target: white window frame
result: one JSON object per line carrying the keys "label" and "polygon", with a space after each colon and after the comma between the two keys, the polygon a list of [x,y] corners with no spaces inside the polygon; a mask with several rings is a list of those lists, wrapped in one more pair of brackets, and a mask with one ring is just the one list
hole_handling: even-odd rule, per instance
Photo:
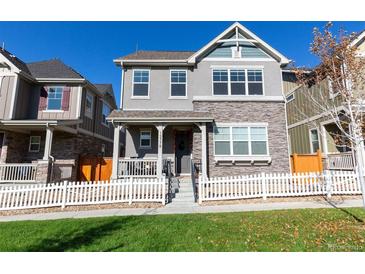
{"label": "white window frame", "polygon": [[328,89],[329,93],[329,97],[330,99],[334,99],[336,97],[341,93],[339,92],[334,93],[333,91],[332,82],[331,83],[330,79],[327,78]]}
{"label": "white window frame", "polygon": [[101,123],[105,126],[109,127],[108,121],[106,119],[104,124],[103,118],[104,112],[103,114],[104,106],[105,104],[109,109],[109,114],[107,115],[110,115],[112,109],[111,109],[110,105],[103,100],[101,100],[102,104],[101,119]]}
{"label": "white window frame", "polygon": [[[289,94],[286,96],[286,102],[288,103],[294,100],[295,100],[295,93],[293,92]],[[289,97],[292,97],[290,100]]]}
{"label": "white window frame", "polygon": [[[188,78],[188,74],[187,70],[183,69],[171,69],[170,72],[170,79],[169,88],[170,90],[169,95],[169,99],[186,99],[188,98],[187,93]],[[185,95],[183,96],[176,96],[172,95],[172,84],[173,84],[171,80],[172,78],[172,72],[185,72],[185,83],[173,83],[176,84],[185,84]]]}
{"label": "white window frame", "polygon": [[47,86],[48,90],[51,88],[55,89],[57,88],[61,88],[62,90],[61,102],[60,109],[48,109],[49,105],[49,99],[50,99],[48,95],[47,98],[47,106],[46,110],[43,111],[48,112],[63,112],[62,108],[62,104],[64,93],[64,86]]}
{"label": "white window frame", "polygon": [[[87,116],[87,117],[92,119],[93,118],[94,106],[94,101],[95,99],[93,95],[90,91],[88,91],[86,92],[85,103],[85,116]],[[87,103],[88,97],[92,99],[91,102],[91,111],[88,111],[87,108]]]}
{"label": "white window frame", "polygon": [[[213,133],[213,149],[214,157],[233,158],[241,158],[262,157],[269,157],[270,155],[269,149],[268,132],[268,124],[266,123],[233,123],[227,124],[223,123],[219,123],[214,126]],[[237,155],[233,154],[233,127],[247,127],[248,129],[248,154],[244,155]],[[230,146],[230,154],[228,155],[217,155],[215,151],[215,136],[214,132],[216,127],[229,127],[230,129],[230,140],[229,138]],[[252,154],[251,141],[252,143],[251,136],[251,128],[255,128],[256,127],[264,127],[266,130],[266,148],[267,154]]]}
{"label": "white window frame", "polygon": [[[40,151],[41,141],[41,136],[37,135],[31,135],[29,138],[29,144],[28,151],[31,152],[38,152]],[[38,149],[36,150],[32,150],[31,147],[33,143],[34,146],[34,144],[38,145]],[[32,138],[37,138],[38,140],[38,142],[34,142],[32,143]]]}
{"label": "white window frame", "polygon": [[313,128],[309,128],[309,137],[310,147],[310,151],[311,153],[315,153],[318,151],[313,151],[313,144],[312,133],[311,135],[312,131],[312,130],[316,130],[317,131],[318,141],[318,146],[320,150],[322,150],[321,147],[321,141],[319,129],[315,127],[311,127]]}
{"label": "white window frame", "polygon": [[[150,99],[150,93],[151,75],[151,69],[148,68],[144,69],[140,68],[142,69],[133,69],[132,82],[132,94],[131,98],[134,99]],[[134,80],[135,72],[137,71],[148,71],[149,78],[148,81],[148,95],[146,96],[135,96],[134,93],[134,84],[135,84]]]}
{"label": "white window frame", "polygon": [[[140,129],[139,144],[139,148],[142,149],[150,149],[152,146],[152,133],[151,129],[147,128],[148,129]],[[146,146],[142,145],[142,133],[148,133],[149,135],[149,144],[150,142],[149,146]]]}
{"label": "white window frame", "polygon": [[[264,69],[263,67],[251,67],[233,66],[231,67],[212,67],[211,70],[211,78],[212,82],[211,87],[211,92],[212,96],[221,97],[226,96],[239,97],[246,96],[250,97],[251,96],[255,97],[260,96],[265,96],[265,92]],[[244,70],[245,72],[245,95],[232,95],[231,92],[231,70]],[[260,95],[249,94],[248,83],[248,70],[260,70],[262,74],[262,83],[263,93]],[[227,83],[228,87],[228,94],[214,94],[214,80],[213,74],[215,70],[227,70],[228,74],[228,79]]]}

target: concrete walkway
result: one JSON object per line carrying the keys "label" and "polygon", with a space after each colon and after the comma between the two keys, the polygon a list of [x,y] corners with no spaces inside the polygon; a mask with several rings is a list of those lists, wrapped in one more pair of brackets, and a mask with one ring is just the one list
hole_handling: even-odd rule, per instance
{"label": "concrete walkway", "polygon": [[169,206],[158,208],[147,209],[143,208],[103,209],[99,210],[77,211],[70,211],[22,215],[4,216],[0,216],[0,222],[27,220],[49,220],[71,218],[87,218],[96,217],[117,216],[140,215],[176,214],[201,213],[211,213],[234,212],[257,211],[292,209],[317,208],[330,208],[337,207],[341,208],[352,207],[362,207],[362,199],[353,199],[351,200],[344,200],[340,202],[334,202],[330,203],[325,201],[309,201],[287,202],[282,202],[242,204],[226,205],[204,206],[200,206],[196,204],[192,204],[191,206],[173,207]]}

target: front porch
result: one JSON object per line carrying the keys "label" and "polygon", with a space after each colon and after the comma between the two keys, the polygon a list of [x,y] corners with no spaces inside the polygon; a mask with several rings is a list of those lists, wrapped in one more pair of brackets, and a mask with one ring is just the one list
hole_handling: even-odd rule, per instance
{"label": "front porch", "polygon": [[[192,165],[198,166],[201,176],[208,177],[207,158],[208,151],[207,140],[207,123],[214,121],[205,112],[181,111],[127,111],[118,113],[118,117],[110,117],[115,129],[114,136],[113,167],[112,178],[141,177],[155,177],[160,178],[167,175],[170,170],[173,176],[184,175],[191,175],[192,169]],[[125,153],[124,157],[120,157],[120,139],[121,131],[123,131],[125,136]]]}

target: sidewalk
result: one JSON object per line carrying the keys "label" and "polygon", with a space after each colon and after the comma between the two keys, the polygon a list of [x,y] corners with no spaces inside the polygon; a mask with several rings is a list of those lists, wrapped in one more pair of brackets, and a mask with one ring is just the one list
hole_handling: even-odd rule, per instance
{"label": "sidewalk", "polygon": [[70,218],[83,218],[102,217],[113,216],[144,215],[173,214],[205,213],[239,212],[252,211],[261,211],[274,210],[293,209],[316,208],[331,208],[338,207],[342,208],[351,207],[362,207],[362,199],[352,199],[350,200],[346,200],[339,202],[330,203],[325,201],[309,201],[287,202],[278,202],[258,204],[242,204],[226,205],[204,206],[200,206],[197,204],[193,204],[190,206],[173,207],[169,206],[158,208],[143,208],[105,209],[82,211],[70,211],[35,214],[4,216],[0,216],[0,222],[27,220],[50,220]]}

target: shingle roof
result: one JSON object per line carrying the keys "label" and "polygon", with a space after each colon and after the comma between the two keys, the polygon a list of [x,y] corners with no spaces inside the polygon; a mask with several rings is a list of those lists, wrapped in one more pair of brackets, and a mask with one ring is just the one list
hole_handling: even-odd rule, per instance
{"label": "shingle roof", "polygon": [[32,76],[36,78],[62,78],[81,79],[85,79],[82,75],[72,68],[63,63],[61,60],[57,59],[51,59],[51,60],[29,63],[27,63],[27,66]]}
{"label": "shingle roof", "polygon": [[113,91],[112,84],[93,84],[100,92],[105,93],[111,92]]}
{"label": "shingle roof", "polygon": [[209,112],[195,111],[162,111],[164,110],[158,111],[138,110],[134,111],[122,110],[115,110],[110,114],[109,118],[120,118],[121,120],[126,119],[124,120],[145,119],[150,121],[153,120],[160,120],[167,119],[165,120],[181,119],[192,118],[203,119],[208,120],[206,119],[214,120],[210,116]]}
{"label": "shingle roof", "polygon": [[12,63],[19,69],[22,71],[26,72],[26,73],[30,74],[29,70],[26,63],[21,60],[11,53],[6,50],[2,48],[0,48],[0,53]]}
{"label": "shingle roof", "polygon": [[118,59],[127,60],[184,60],[188,58],[196,52],[192,51],[147,51],[141,50],[134,53],[118,58]]}

